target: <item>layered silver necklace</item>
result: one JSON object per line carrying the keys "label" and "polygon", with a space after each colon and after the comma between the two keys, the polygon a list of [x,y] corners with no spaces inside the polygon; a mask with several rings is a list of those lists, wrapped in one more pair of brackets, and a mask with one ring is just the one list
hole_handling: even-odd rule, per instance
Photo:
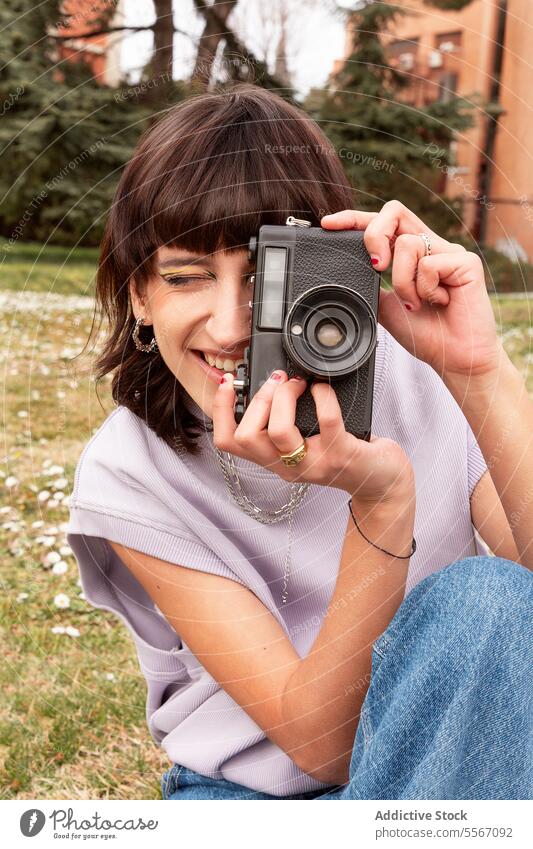
{"label": "layered silver necklace", "polygon": [[291,496],[289,501],[276,510],[269,511],[259,507],[245,494],[236,468],[233,456],[228,452],[223,452],[215,448],[216,453],[222,469],[227,489],[236,503],[245,513],[263,524],[273,524],[281,521],[288,517],[289,521],[288,530],[288,544],[284,567],[282,594],[281,593],[282,603],[286,603],[288,599],[288,583],[291,563],[292,529],[293,514],[300,505],[309,487],[308,483],[291,483]]}

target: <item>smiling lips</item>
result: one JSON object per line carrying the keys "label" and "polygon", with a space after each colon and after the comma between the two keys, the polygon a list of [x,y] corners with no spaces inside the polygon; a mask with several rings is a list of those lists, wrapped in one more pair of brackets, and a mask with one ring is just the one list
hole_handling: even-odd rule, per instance
{"label": "smiling lips", "polygon": [[200,351],[199,352],[210,366],[215,367],[223,372],[236,372],[239,365],[246,361],[242,358],[236,359],[234,360],[226,357],[224,358],[216,357],[206,352]]}

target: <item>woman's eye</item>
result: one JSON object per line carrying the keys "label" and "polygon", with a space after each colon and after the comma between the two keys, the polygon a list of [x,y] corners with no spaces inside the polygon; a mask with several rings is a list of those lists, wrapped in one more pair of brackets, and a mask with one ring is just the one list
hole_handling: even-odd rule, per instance
{"label": "woman's eye", "polygon": [[190,275],[178,275],[174,276],[169,276],[164,278],[167,283],[177,286],[182,285],[186,285],[195,282],[210,282],[214,279],[208,276]]}

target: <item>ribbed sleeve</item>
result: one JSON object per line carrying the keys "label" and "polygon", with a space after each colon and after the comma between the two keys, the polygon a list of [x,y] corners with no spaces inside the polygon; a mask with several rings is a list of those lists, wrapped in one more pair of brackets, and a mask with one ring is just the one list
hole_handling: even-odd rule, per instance
{"label": "ribbed sleeve", "polygon": [[480,479],[487,470],[487,465],[480,448],[469,425],[467,425],[467,467],[468,489],[469,498],[471,498],[473,492]]}
{"label": "ribbed sleeve", "polygon": [[137,518],[113,515],[108,511],[104,512],[94,506],[73,503],[70,512],[69,534],[80,534],[98,537],[118,543],[132,549],[173,564],[200,570],[233,580],[241,584],[244,583],[213,551],[188,535],[173,532],[156,525],[141,524]]}

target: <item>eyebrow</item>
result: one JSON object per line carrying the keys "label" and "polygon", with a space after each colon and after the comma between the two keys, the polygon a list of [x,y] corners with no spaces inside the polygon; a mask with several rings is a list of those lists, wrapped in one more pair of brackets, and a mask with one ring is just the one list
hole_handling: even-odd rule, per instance
{"label": "eyebrow", "polygon": [[[183,266],[198,265],[212,266],[212,259],[210,256],[186,255],[167,259],[157,264],[159,272],[169,268],[179,268]],[[246,265],[250,268],[254,266],[254,263],[248,259]]]}
{"label": "eyebrow", "polygon": [[190,265],[211,265],[211,260],[207,257],[191,256],[180,256],[173,259],[171,258],[158,263],[158,269],[163,270],[169,268],[173,268]]}

